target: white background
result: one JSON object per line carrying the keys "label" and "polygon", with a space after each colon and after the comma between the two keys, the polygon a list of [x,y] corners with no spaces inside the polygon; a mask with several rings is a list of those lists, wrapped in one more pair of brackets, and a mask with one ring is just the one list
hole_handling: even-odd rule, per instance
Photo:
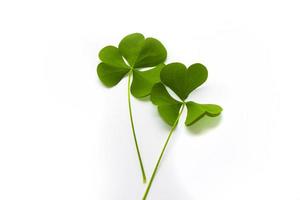
{"label": "white background", "polygon": [[[183,118],[175,132],[149,194],[149,199],[156,200],[300,200],[300,166],[299,95],[300,77],[299,72],[300,32],[299,21],[300,17],[298,1],[258,0],[246,1],[242,0],[172,1],[155,0],[149,1],[135,0],[99,0],[71,1],[62,0],[42,1],[0,0],[0,200],[140,200],[145,188],[142,182],[130,129],[126,92],[126,78],[113,88],[107,89],[100,83],[96,74],[96,67],[99,62],[97,55],[101,48],[110,44],[117,45],[121,38],[127,34],[135,32],[158,38],[168,49],[168,62],[179,61],[188,65],[199,61],[208,67],[209,80],[189,97],[199,102],[220,104],[225,109],[221,117],[212,120],[207,118],[190,128],[185,128]],[[151,173],[169,128],[159,117],[155,107],[148,101],[133,100],[133,110],[137,133],[148,177]]]}

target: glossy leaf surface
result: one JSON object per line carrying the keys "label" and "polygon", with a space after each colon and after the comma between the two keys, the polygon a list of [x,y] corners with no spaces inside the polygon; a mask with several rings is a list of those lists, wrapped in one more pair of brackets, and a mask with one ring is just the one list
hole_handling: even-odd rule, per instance
{"label": "glossy leaf surface", "polygon": [[173,63],[166,65],[166,66],[161,72],[161,80],[164,84],[170,88],[183,100],[185,100],[192,91],[201,85],[207,80],[208,72],[205,66],[201,64],[197,63],[192,65],[188,68],[187,68],[181,63]]}

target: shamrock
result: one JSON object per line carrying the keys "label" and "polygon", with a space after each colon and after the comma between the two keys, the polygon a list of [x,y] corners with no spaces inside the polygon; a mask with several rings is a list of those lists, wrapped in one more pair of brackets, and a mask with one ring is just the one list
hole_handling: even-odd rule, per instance
{"label": "shamrock", "polygon": [[[150,94],[152,87],[155,83],[160,82],[160,72],[163,66],[163,62],[165,61],[167,56],[167,52],[165,48],[161,43],[161,42],[154,38],[145,38],[142,34],[138,33],[134,33],[127,36],[123,38],[119,44],[118,48],[113,46],[107,46],[102,49],[99,53],[99,57],[102,62],[98,65],[97,72],[100,79],[106,86],[110,87],[114,86],[120,82],[123,77],[127,74],[130,76],[133,75],[133,80],[131,86],[131,92],[135,97],[139,98],[147,96]],[[142,71],[138,69],[144,68],[148,68],[152,67],[150,70]]]}
{"label": "shamrock", "polygon": [[[154,84],[160,82],[160,71],[164,66],[163,62],[166,60],[167,52],[161,42],[154,38],[145,38],[141,33],[134,33],[123,38],[117,47],[113,46],[105,46],[99,53],[99,57],[102,62],[98,65],[97,72],[98,75],[103,84],[109,87],[112,87],[118,84],[122,79],[122,78],[128,74],[128,103],[131,126],[135,144],[144,182],[146,182],[146,177],[140,153],[135,131],[134,127],[130,97],[130,93],[137,98],[141,98],[149,95]],[[144,71],[139,70],[142,68],[152,68]],[[132,83],[131,80],[131,76],[133,76]]]}
{"label": "shamrock", "polygon": [[[186,119],[185,123],[188,127],[206,115],[212,117],[217,116],[221,113],[222,109],[220,106],[213,104],[199,104],[192,101],[185,101],[190,93],[205,82],[208,76],[208,72],[205,66],[201,64],[197,63],[192,65],[187,69],[184,64],[179,63],[171,63],[164,67],[164,68],[161,72],[160,77],[162,83],[157,83],[153,88],[151,94],[151,100],[154,104],[158,106],[158,110],[163,119],[170,125],[174,125],[174,123],[179,115],[179,111],[182,106],[186,105],[188,110]],[[163,84],[169,87],[182,101],[175,100],[168,92]]]}
{"label": "shamrock", "polygon": [[[205,66],[201,64],[197,63],[192,65],[187,69],[184,64],[178,63],[172,63],[165,66],[161,71],[160,76],[161,82],[154,85],[151,92],[151,100],[154,104],[158,106],[159,113],[166,123],[172,126],[170,132],[161,152],[144,195],[142,200],[146,199],[157,171],[158,167],[163,156],[164,152],[182,113],[185,106],[187,107],[187,114],[185,122],[185,126],[190,126],[206,115],[210,117],[214,117],[219,115],[222,111],[222,109],[220,106],[213,104],[201,104],[191,101],[185,102],[190,93],[201,85],[206,81],[208,76],[208,72]],[[169,88],[179,97],[180,101],[173,98],[168,92],[165,86]]]}

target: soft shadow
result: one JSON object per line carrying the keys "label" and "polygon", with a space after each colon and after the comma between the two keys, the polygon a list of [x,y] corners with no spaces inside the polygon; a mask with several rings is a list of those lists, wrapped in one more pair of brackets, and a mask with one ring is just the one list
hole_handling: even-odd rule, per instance
{"label": "soft shadow", "polygon": [[150,101],[150,95],[148,95],[148,96],[140,98],[135,98],[138,100],[143,102]]}
{"label": "soft shadow", "polygon": [[194,135],[198,135],[206,133],[209,130],[215,127],[220,124],[220,123],[222,119],[222,115],[220,115],[216,117],[212,117],[204,116],[204,117],[194,124],[188,127],[187,128],[189,133],[193,134]]}

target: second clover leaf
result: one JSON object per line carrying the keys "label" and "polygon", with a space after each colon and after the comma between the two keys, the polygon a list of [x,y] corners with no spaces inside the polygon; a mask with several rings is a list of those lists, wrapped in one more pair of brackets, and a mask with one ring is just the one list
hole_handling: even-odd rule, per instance
{"label": "second clover leaf", "polygon": [[[161,71],[160,76],[161,82],[154,85],[151,92],[151,100],[158,108],[159,113],[166,123],[167,123],[172,127],[167,138],[157,161],[149,182],[145,192],[142,199],[146,200],[159,166],[162,158],[164,154],[165,150],[174,131],[183,112],[184,107],[187,106],[187,116],[185,121],[185,125],[189,126],[193,124],[204,116],[206,115],[212,117],[218,116],[222,112],[222,108],[220,106],[213,104],[201,104],[190,101],[186,102],[186,100],[190,93],[205,82],[208,76],[208,72],[205,66],[199,63],[194,64],[187,68],[181,63],[172,63],[165,66]],[[165,86],[169,88],[179,97],[180,101],[173,98],[168,92]]]}
{"label": "second clover leaf", "polygon": [[[199,63],[194,64],[187,68],[181,63],[172,63],[165,66],[162,70],[160,76],[162,83],[155,84],[152,90],[151,95],[151,100],[154,104],[158,106],[159,113],[165,122],[172,126],[178,117],[181,106],[186,105],[188,110],[186,119],[185,123],[187,126],[191,125],[206,115],[210,117],[217,116],[221,113],[222,109],[220,106],[212,104],[200,104],[190,101],[187,102],[185,101],[191,92],[201,85],[206,81],[208,76],[208,72],[205,66]],[[182,101],[175,100],[168,92],[165,85],[170,88]]]}

